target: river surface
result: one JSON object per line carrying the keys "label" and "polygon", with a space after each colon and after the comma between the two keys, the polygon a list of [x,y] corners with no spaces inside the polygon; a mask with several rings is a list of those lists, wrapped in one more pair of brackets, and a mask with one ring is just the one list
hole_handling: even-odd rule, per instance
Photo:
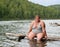
{"label": "river surface", "polygon": [[[60,47],[60,41],[48,41],[45,43],[37,44],[33,41],[28,42],[30,41],[25,39],[21,40],[21,42],[19,42],[7,39],[5,33],[13,33],[20,34],[18,33],[26,34],[28,32],[29,26],[31,22],[31,20],[22,20],[18,21],[0,21],[0,47]],[[50,24],[53,23],[59,23],[60,25],[60,20],[42,20],[45,22],[46,26],[46,30],[48,35],[50,34],[51,36],[56,37],[60,36],[60,26],[52,25]]]}

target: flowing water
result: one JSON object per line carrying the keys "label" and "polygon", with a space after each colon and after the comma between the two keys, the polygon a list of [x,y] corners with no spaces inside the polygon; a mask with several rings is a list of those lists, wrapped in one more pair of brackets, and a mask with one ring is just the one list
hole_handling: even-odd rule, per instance
{"label": "flowing water", "polygon": [[[60,41],[50,41],[46,42],[45,45],[47,46],[44,46],[44,44],[44,43],[38,44],[36,44],[36,43],[32,41],[33,42],[30,41],[29,43],[29,41],[25,39],[21,40],[21,42],[19,42],[7,39],[5,33],[13,33],[20,34],[18,33],[26,34],[28,32],[29,26],[31,22],[31,20],[22,20],[18,21],[0,21],[0,47],[56,47],[60,47]],[[42,20],[45,22],[46,26],[46,30],[48,35],[50,34],[51,36],[55,37],[58,36],[56,37],[60,36],[60,26],[52,25],[50,24],[53,23],[59,23],[60,25],[60,20]]]}

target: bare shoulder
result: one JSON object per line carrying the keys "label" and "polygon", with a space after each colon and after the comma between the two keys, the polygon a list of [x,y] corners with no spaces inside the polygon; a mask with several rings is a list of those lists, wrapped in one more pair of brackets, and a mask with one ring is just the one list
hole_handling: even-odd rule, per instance
{"label": "bare shoulder", "polygon": [[41,24],[44,25],[45,25],[45,22],[41,20]]}
{"label": "bare shoulder", "polygon": [[33,21],[35,20],[31,21],[31,24],[34,24],[35,21]]}
{"label": "bare shoulder", "polygon": [[44,24],[45,24],[45,22],[41,20],[41,23]]}

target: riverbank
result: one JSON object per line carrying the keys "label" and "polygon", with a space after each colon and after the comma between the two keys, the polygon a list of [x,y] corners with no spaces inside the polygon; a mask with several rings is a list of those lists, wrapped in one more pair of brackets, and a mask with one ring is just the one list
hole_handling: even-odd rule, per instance
{"label": "riverbank", "polygon": [[[19,20],[15,19],[16,20],[9,19],[11,20],[0,20],[1,21],[16,21],[27,20],[34,20],[32,19],[17,19]],[[41,19],[44,20],[60,20],[60,19]]]}

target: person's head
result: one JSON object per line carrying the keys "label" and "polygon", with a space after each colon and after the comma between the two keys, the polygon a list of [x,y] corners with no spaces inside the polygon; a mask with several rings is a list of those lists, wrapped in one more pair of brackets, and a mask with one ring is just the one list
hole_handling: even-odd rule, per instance
{"label": "person's head", "polygon": [[40,22],[40,16],[38,15],[35,16],[35,21],[38,22]]}

